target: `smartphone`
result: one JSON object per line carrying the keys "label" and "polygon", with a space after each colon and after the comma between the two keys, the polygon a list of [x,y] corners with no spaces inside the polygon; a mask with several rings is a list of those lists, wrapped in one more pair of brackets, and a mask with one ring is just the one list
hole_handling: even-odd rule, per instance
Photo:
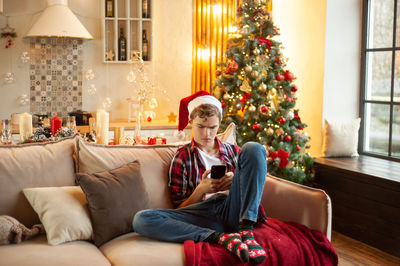
{"label": "smartphone", "polygon": [[226,170],[226,166],[224,165],[213,165],[211,168],[211,178],[215,179],[219,179],[223,177],[225,174]]}

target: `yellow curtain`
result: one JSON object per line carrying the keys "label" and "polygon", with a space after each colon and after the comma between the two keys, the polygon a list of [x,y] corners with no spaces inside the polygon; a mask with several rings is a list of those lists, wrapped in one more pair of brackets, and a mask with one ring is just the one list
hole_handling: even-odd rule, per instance
{"label": "yellow curtain", "polygon": [[[217,64],[223,61],[223,59],[227,43],[230,27],[234,24],[236,17],[237,7],[242,0],[193,0],[193,36],[192,59],[192,93],[196,92],[200,90],[204,90],[211,92],[212,86],[216,77],[215,72],[217,68]],[[270,0],[267,5],[270,12],[272,9],[272,0]]]}
{"label": "yellow curtain", "polygon": [[203,90],[210,92],[215,78],[215,72],[217,68],[217,63],[222,62],[227,42],[228,36],[229,28],[235,21],[237,5],[236,0],[193,0],[193,37],[192,60],[192,92]]}

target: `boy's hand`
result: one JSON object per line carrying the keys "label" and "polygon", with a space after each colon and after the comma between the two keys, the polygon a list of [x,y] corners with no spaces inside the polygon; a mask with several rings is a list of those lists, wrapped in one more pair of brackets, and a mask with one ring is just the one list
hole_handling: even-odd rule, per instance
{"label": "boy's hand", "polygon": [[218,179],[213,179],[212,182],[212,187],[214,191],[215,192],[229,190],[232,183],[233,178],[234,174],[233,172],[227,172],[222,178]]}

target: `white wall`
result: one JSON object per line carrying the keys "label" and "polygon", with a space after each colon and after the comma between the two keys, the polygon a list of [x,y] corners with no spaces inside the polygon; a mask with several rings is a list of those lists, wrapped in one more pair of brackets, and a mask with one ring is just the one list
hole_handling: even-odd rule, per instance
{"label": "white wall", "polygon": [[[152,40],[153,62],[146,63],[146,67],[155,82],[159,84],[162,89],[167,91],[166,95],[158,94],[159,106],[156,111],[158,119],[167,119],[167,115],[171,112],[178,113],[179,100],[191,93],[191,60],[192,38],[192,1],[184,0],[154,0],[153,11],[153,33]],[[94,40],[84,42],[83,69],[93,68],[97,78],[91,82],[83,81],[83,109],[87,111],[93,111],[100,107],[105,97],[110,97],[113,102],[111,114],[111,119],[128,119],[128,107],[125,99],[132,95],[135,88],[126,81],[126,76],[130,69],[129,64],[104,64],[102,58],[102,50],[101,11],[103,0],[69,0],[69,6],[88,30],[94,36]],[[4,15],[9,16],[9,24],[16,29],[18,36],[14,46],[10,49],[5,49],[2,41],[0,48],[0,118],[7,118],[12,113],[29,111],[29,105],[21,106],[17,100],[20,95],[29,93],[29,82],[28,65],[24,65],[19,62],[19,55],[24,51],[29,51],[29,40],[22,38],[29,30],[47,4],[47,0],[9,0],[4,3]],[[3,73],[11,71],[16,74],[17,83],[4,85],[2,77]],[[97,86],[97,93],[93,96],[87,94],[87,86],[93,83]],[[0,16],[0,27],[6,24],[5,16]]]}
{"label": "white wall", "polygon": [[324,91],[323,100],[323,117],[327,119],[336,120],[348,120],[358,117],[359,111],[359,93],[360,79],[361,45],[362,17],[362,0],[327,0],[327,9],[325,59]]}

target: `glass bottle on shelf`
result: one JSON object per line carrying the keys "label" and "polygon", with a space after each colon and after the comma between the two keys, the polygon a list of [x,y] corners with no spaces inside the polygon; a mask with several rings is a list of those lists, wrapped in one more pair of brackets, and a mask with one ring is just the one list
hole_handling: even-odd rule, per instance
{"label": "glass bottle on shelf", "polygon": [[148,45],[147,32],[144,28],[143,32],[142,41],[142,58],[144,61],[148,61],[149,60],[148,51]]}
{"label": "glass bottle on shelf", "polygon": [[149,5],[148,0],[142,0],[142,17],[144,18],[148,18],[149,16],[149,12],[148,14],[149,9],[149,7],[148,9]]}
{"label": "glass bottle on shelf", "polygon": [[105,3],[106,17],[114,17],[114,0],[106,0]]}
{"label": "glass bottle on shelf", "polygon": [[118,42],[118,60],[122,61],[126,61],[126,40],[124,36],[123,29],[124,28],[120,28],[120,36]]}

